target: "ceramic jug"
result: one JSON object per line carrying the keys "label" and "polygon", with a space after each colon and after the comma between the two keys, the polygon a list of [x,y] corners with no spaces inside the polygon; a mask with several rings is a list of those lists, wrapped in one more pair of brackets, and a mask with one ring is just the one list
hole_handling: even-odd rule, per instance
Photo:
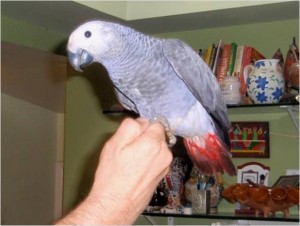
{"label": "ceramic jug", "polygon": [[278,59],[264,59],[255,62],[254,66],[252,65],[247,65],[244,70],[244,80],[246,81],[247,89],[248,96],[254,101],[254,103],[260,104],[271,103],[278,103],[283,95],[285,90],[285,85],[283,73]]}

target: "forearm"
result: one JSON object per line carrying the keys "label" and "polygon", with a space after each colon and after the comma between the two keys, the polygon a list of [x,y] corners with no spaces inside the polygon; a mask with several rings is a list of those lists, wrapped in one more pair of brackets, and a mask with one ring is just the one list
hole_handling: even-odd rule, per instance
{"label": "forearm", "polygon": [[[107,221],[107,216],[105,213],[105,209],[101,202],[97,200],[89,195],[85,200],[66,216],[57,222],[56,225],[97,225],[95,224],[100,225],[109,224]],[[106,215],[106,219],[104,218]]]}
{"label": "forearm", "polygon": [[[119,197],[116,195],[112,197],[111,196],[107,196],[107,192],[102,195],[102,197],[99,197],[100,193],[95,190],[95,193],[93,190],[97,188],[92,188],[91,192],[84,201],[65,217],[56,223],[56,225],[123,225],[121,224],[128,225],[133,224],[138,216],[140,215],[143,208],[138,208],[135,204],[135,208],[132,208],[132,203],[137,204],[137,200],[131,200],[130,197],[126,199]],[[145,202],[149,202],[149,197],[141,195],[138,203],[142,204]]]}

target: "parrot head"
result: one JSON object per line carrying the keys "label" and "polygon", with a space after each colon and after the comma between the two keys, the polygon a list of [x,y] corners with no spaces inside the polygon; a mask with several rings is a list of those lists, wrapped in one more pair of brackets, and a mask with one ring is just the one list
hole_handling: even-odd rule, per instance
{"label": "parrot head", "polygon": [[102,21],[91,21],[83,24],[74,30],[69,37],[67,48],[69,62],[75,70],[80,71],[85,67],[89,65],[94,62],[102,63],[108,60],[118,54],[116,50],[120,49],[118,45],[120,45],[118,39],[120,36],[116,31],[111,23],[106,22]]}

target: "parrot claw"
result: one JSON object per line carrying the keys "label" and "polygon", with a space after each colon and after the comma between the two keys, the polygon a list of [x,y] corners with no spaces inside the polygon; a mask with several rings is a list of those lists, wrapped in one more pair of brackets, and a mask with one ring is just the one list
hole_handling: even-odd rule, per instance
{"label": "parrot claw", "polygon": [[177,138],[172,134],[168,121],[167,122],[166,118],[162,117],[155,117],[152,121],[151,119],[151,123],[161,123],[165,129],[165,130],[167,141],[168,146],[171,147],[175,145],[177,140]]}

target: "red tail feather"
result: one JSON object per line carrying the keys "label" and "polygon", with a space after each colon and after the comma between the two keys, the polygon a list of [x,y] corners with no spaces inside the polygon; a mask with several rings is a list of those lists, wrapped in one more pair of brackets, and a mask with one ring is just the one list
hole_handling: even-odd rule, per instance
{"label": "red tail feather", "polygon": [[236,170],[231,160],[231,156],[226,147],[216,134],[209,133],[203,136],[188,138],[184,138],[184,143],[188,153],[190,157],[201,173],[212,175],[218,172],[222,173],[226,172],[231,176],[236,175]]}

